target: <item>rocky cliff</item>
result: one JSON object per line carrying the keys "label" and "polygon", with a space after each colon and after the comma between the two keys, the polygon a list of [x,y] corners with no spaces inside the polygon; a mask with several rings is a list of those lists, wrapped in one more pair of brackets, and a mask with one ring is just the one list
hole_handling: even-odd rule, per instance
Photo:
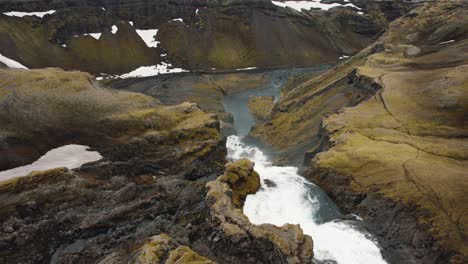
{"label": "rocky cliff", "polygon": [[[89,145],[104,156],[101,160],[86,164],[75,170],[62,168],[33,172],[29,175],[0,182],[0,263],[213,263],[297,263],[301,260],[311,261],[312,253],[312,240],[303,234],[299,226],[288,225],[282,228],[267,225],[258,227],[250,223],[240,210],[246,195],[259,189],[259,180],[251,162],[245,161],[227,165],[226,172],[222,174],[226,155],[225,140],[220,133],[219,121],[215,115],[204,112],[196,104],[162,105],[154,98],[142,94],[118,91],[98,85],[89,74],[52,69],[36,70],[0,70],[0,124],[0,158],[2,170],[24,164],[36,159],[50,148],[72,143]],[[226,224],[219,225],[222,218],[243,232],[238,234]],[[232,211],[243,221],[232,222]],[[215,191],[222,186],[222,194]]]}
{"label": "rocky cliff", "polygon": [[467,238],[466,194],[468,135],[466,113],[467,109],[468,13],[464,1],[439,1],[418,8],[392,23],[384,35],[375,43],[346,62],[315,78],[289,88],[274,107],[271,119],[254,129],[253,134],[282,152],[280,158],[298,160],[305,153],[305,174],[322,187],[343,208],[360,213],[370,231],[378,235],[384,248],[384,254],[391,262],[418,263],[463,263],[467,261]]}

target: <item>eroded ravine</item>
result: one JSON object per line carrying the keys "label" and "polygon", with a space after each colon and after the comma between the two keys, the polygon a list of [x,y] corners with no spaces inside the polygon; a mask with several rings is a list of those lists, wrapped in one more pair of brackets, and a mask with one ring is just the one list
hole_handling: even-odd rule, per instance
{"label": "eroded ravine", "polygon": [[383,259],[378,246],[373,238],[361,228],[361,222],[357,216],[344,216],[327,195],[317,186],[298,174],[298,168],[273,166],[269,158],[262,149],[242,141],[256,121],[247,109],[247,102],[251,96],[272,96],[278,98],[281,87],[285,82],[277,82],[269,87],[246,91],[229,96],[224,99],[224,104],[226,111],[232,113],[234,117],[234,126],[238,134],[230,136],[227,141],[228,158],[235,160],[242,158],[247,158],[255,162],[255,169],[261,177],[261,189],[254,195],[248,195],[243,210],[253,224],[269,223],[280,226],[286,223],[300,224],[305,233],[311,235],[314,241],[314,257],[318,263],[386,263]]}

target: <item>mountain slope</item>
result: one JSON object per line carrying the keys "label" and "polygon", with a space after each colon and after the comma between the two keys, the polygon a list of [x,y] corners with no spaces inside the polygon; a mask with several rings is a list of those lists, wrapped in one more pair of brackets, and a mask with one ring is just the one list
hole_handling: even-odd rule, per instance
{"label": "mountain slope", "polygon": [[[14,1],[0,2],[0,9],[4,14],[0,14],[0,54],[19,62],[30,68],[53,67],[82,70],[96,74],[120,74],[129,72],[141,66],[157,65],[163,61],[188,70],[202,70],[206,71],[252,67],[265,68],[308,65],[335,62],[343,55],[352,55],[368,45],[387,23],[385,16],[387,9],[376,9],[374,5],[362,4],[369,11],[361,14],[359,10],[351,7],[339,7],[326,11],[321,10],[299,11],[274,5],[269,1],[229,1],[195,2],[163,0],[150,2],[142,1],[90,3],[65,1],[61,3],[40,1],[23,3]],[[54,10],[56,11],[41,18],[36,16],[6,16],[11,11],[43,11]],[[404,12],[405,5],[395,7],[399,14]]]}

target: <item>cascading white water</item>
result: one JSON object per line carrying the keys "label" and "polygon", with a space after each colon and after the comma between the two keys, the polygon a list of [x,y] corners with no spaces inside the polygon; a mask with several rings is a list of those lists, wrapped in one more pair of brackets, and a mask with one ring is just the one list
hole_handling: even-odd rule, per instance
{"label": "cascading white water", "polygon": [[[320,261],[334,261],[341,264],[365,264],[370,263],[374,264],[385,263],[378,247],[368,234],[358,230],[350,220],[346,221],[335,217],[324,221],[319,208],[324,199],[317,194],[310,191],[310,187],[314,185],[299,175],[297,167],[283,167],[273,166],[266,155],[258,148],[246,145],[239,136],[229,136],[227,142],[228,158],[235,160],[242,158],[247,158],[255,162],[255,169],[260,175],[262,184],[261,189],[255,194],[247,197],[243,210],[253,224],[271,223],[280,226],[286,223],[300,224],[305,233],[311,235],[314,241],[314,258]],[[269,180],[270,184],[265,184],[265,180]]]}

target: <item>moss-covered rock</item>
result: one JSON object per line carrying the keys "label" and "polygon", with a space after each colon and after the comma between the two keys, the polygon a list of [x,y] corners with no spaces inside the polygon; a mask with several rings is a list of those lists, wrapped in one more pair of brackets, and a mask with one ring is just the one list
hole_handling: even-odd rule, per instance
{"label": "moss-covered rock", "polygon": [[188,247],[186,246],[180,246],[175,249],[169,252],[169,256],[165,263],[168,264],[214,264],[214,262],[204,257],[199,255]]}
{"label": "moss-covered rock", "polygon": [[163,264],[161,263],[170,264],[213,264],[216,263],[198,254],[188,247],[179,245],[170,237],[166,234],[163,233],[152,237],[150,241],[146,243],[138,249],[135,261],[131,262],[138,264]]}
{"label": "moss-covered rock", "polygon": [[[209,208],[210,217],[209,221],[218,232],[213,233],[213,240],[214,246],[220,250],[233,255],[243,254],[258,262],[289,263],[311,263],[313,255],[313,245],[312,240],[308,235],[304,235],[302,229],[297,225],[286,224],[281,227],[268,224],[263,224],[258,226],[251,224],[247,216],[243,214],[241,209],[246,195],[256,192],[260,185],[258,174],[253,169],[253,163],[246,159],[227,164],[225,172],[214,181],[207,183],[208,191],[206,197],[206,201]],[[242,247],[234,246],[236,245],[243,245]]]}
{"label": "moss-covered rock", "polygon": [[[117,92],[101,86],[93,81],[89,74],[78,72],[68,72],[56,69],[45,69],[41,70],[0,70],[0,89],[2,96],[0,100],[0,120],[3,125],[1,132],[5,143],[1,145],[0,151],[5,154],[0,157],[0,164],[6,169],[35,159],[52,148],[72,143],[79,143],[96,147],[107,159],[118,160],[128,160],[132,155],[153,164],[166,163],[170,160],[180,160],[179,167],[173,166],[182,170],[194,166],[190,177],[199,177],[195,164],[204,160],[209,164],[220,159],[211,156],[221,155],[224,148],[222,145],[223,139],[219,132],[219,123],[216,116],[204,112],[196,104],[188,103],[172,106],[161,106],[156,99],[139,93]],[[179,151],[167,151],[173,146],[179,146]],[[159,146],[156,150],[153,146]]]}
{"label": "moss-covered rock", "polygon": [[256,119],[258,123],[264,122],[270,116],[274,101],[274,97],[270,96],[257,96],[250,99],[249,98],[248,105],[249,111],[253,114]]}
{"label": "moss-covered rock", "polygon": [[138,257],[138,263],[145,264],[162,263],[164,258],[167,256],[168,251],[175,247],[175,244],[169,236],[165,234],[161,234],[151,238],[151,240],[143,245],[140,249],[140,253]]}
{"label": "moss-covered rock", "polygon": [[246,159],[242,159],[234,163],[227,163],[224,175],[220,176],[217,180],[224,183],[228,184],[232,190],[232,198],[234,205],[240,208],[242,207],[244,202],[247,195],[255,193],[260,187],[260,179],[258,173],[254,172],[253,163]]}

